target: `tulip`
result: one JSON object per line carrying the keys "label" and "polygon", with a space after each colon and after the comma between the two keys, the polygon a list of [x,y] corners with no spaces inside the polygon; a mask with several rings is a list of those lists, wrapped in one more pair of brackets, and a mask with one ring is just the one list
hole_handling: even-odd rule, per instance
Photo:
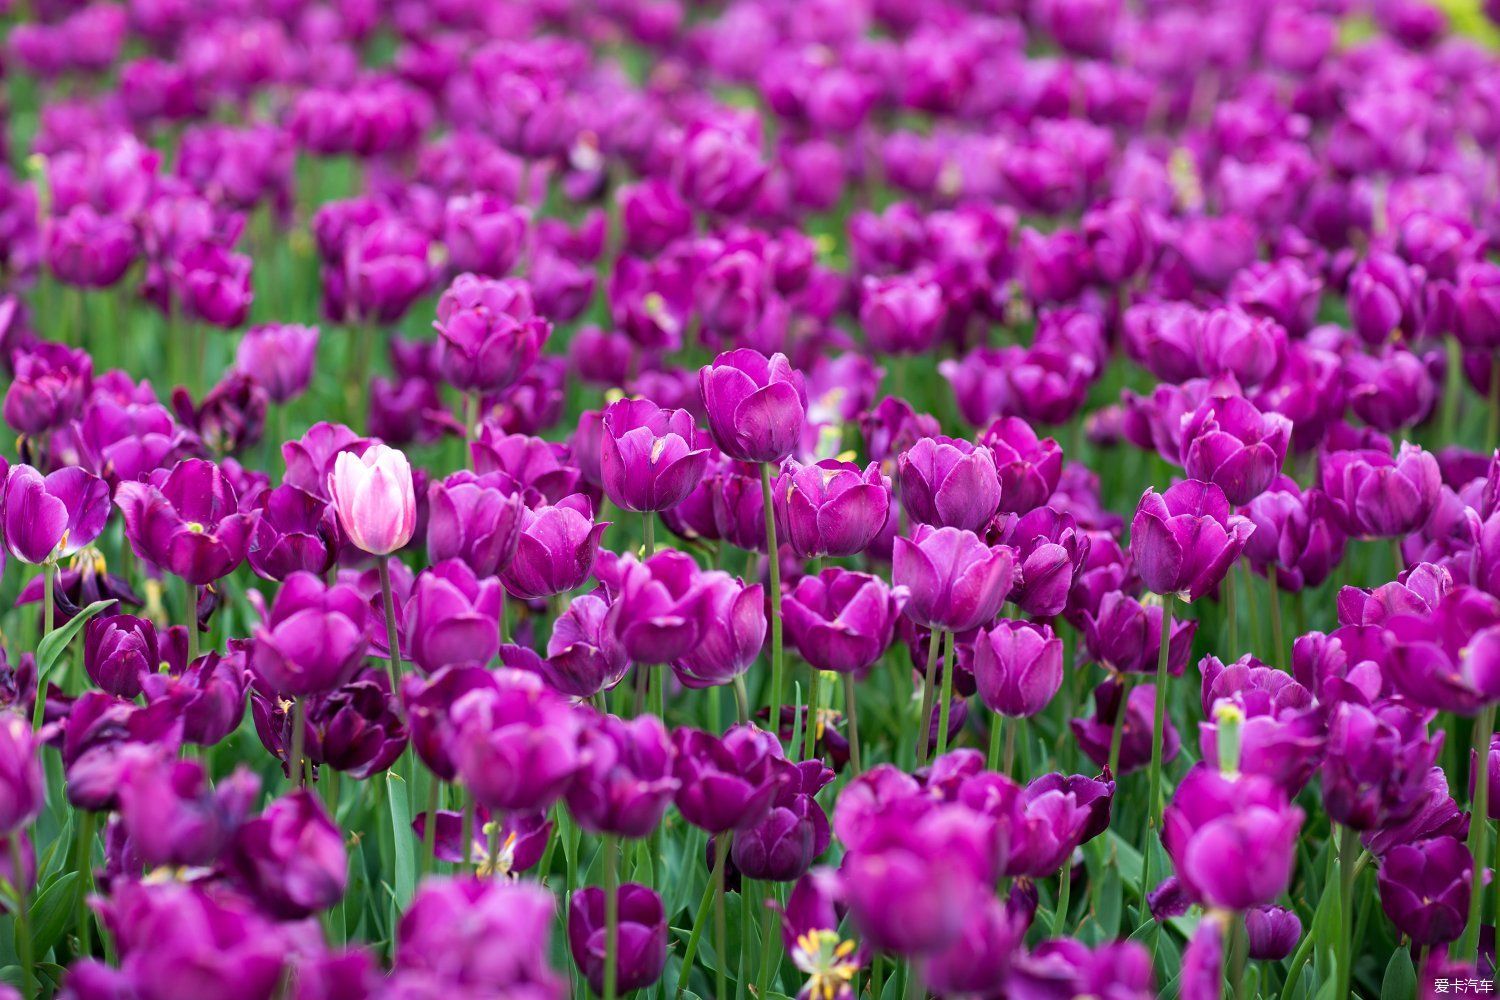
{"label": "tulip", "polygon": [[5,393],[3,412],[5,421],[21,435],[35,436],[61,426],[77,416],[90,392],[93,373],[92,362],[87,353],[60,343],[46,342],[31,348],[15,351],[11,361],[13,380]]}
{"label": "tulip", "polygon": [[282,444],[281,453],[286,469],[284,482],[326,502],[330,500],[329,482],[339,455],[345,452],[360,456],[378,442],[360,437],[344,425],[321,422],[312,426],[300,439],[288,441]]}
{"label": "tulip", "polygon": [[0,722],[0,832],[11,835],[29,825],[40,812],[45,802],[45,787],[40,756],[40,744],[31,728],[18,716],[8,713]]}
{"label": "tulip", "polygon": [[1006,546],[987,546],[975,533],[954,527],[935,528],[919,524],[910,539],[896,538],[894,553],[893,583],[906,588],[910,596],[904,611],[910,619],[928,627],[962,633],[993,621],[1010,591],[1016,569],[1014,552]]}
{"label": "tulip", "polygon": [[610,522],[594,523],[592,503],[582,494],[573,494],[552,505],[522,510],[516,557],[500,574],[507,592],[522,600],[534,600],[575,589],[583,584],[591,574],[600,539]]}
{"label": "tulip", "polygon": [[241,825],[230,847],[227,867],[236,883],[243,887],[266,911],[282,919],[301,919],[337,903],[344,894],[348,877],[348,860],[340,830],[326,812],[318,796],[309,789],[299,789],[271,803],[259,816]]}
{"label": "tulip", "polygon": [[[606,890],[591,885],[573,894],[569,907],[567,931],[570,953],[593,991],[602,997],[618,991],[620,995],[649,987],[659,979],[665,967],[668,933],[666,916],[660,896],[648,886],[628,882]],[[608,935],[606,926],[606,909],[618,913],[618,926]],[[616,891],[616,906],[606,908],[606,891]],[[612,962],[614,966],[606,993],[606,965]]]}
{"label": "tulip", "polygon": [[[548,965],[550,931],[556,919],[554,895],[539,885],[524,881],[451,877],[424,880],[401,919],[396,932],[395,968],[397,985],[404,976],[412,976],[417,987],[436,981],[481,994],[495,995],[516,994],[550,998],[562,996],[566,983]],[[515,948],[496,949],[493,942],[503,935]]]}
{"label": "tulip", "polygon": [[1003,417],[992,424],[980,435],[979,444],[992,452],[1000,485],[1000,512],[1022,514],[1043,505],[1056,489],[1063,469],[1063,453],[1053,438],[1039,438],[1029,423],[1017,417]]}
{"label": "tulip", "polygon": [[664,410],[648,400],[619,400],[604,408],[600,449],[600,471],[604,493],[618,506],[628,511],[653,512],[676,507],[697,487],[705,473],[709,457],[709,449],[693,446],[698,433],[691,414],[684,410]]}
{"label": "tulip", "polygon": [[651,715],[627,721],[608,715],[600,717],[596,726],[585,733],[582,743],[583,767],[567,792],[568,809],[583,827],[593,832],[635,838],[647,837],[656,829],[680,782],[672,776],[673,747],[659,719]]}
{"label": "tulip", "polygon": [[495,688],[495,675],[486,668],[466,665],[443,668],[425,680],[415,675],[409,675],[403,679],[402,696],[410,728],[412,748],[425,766],[446,783],[455,781],[457,766],[449,749],[455,745],[455,728],[452,708],[458,700],[471,691]]}
{"label": "tulip", "polygon": [[1045,991],[1054,990],[1060,982],[1067,996],[1112,996],[1140,1000],[1155,995],[1152,983],[1152,957],[1148,948],[1136,942],[1106,942],[1091,951],[1087,945],[1071,938],[1044,941],[1028,953],[1016,956],[1008,981],[1014,990]]}
{"label": "tulip", "polygon": [[1302,936],[1302,923],[1294,911],[1283,907],[1267,905],[1250,909],[1244,915],[1248,940],[1248,954],[1250,958],[1259,960],[1280,961],[1292,954]]}
{"label": "tulip", "polygon": [[203,765],[194,760],[174,760],[164,752],[135,759],[124,769],[119,794],[119,811],[133,847],[146,864],[156,866],[206,866],[214,863],[251,811],[261,785],[257,777],[242,767],[211,788]]}
{"label": "tulip", "polygon": [[282,485],[266,492],[257,500],[260,516],[253,531],[247,556],[252,569],[265,579],[284,580],[294,572],[303,571],[320,575],[327,572],[336,560],[342,541],[336,514],[323,500],[294,486]]}
{"label": "tulip", "polygon": [[[1397,690],[1416,705],[1468,715],[1478,713],[1483,705],[1500,698],[1500,659],[1500,601],[1471,587],[1461,587],[1443,595],[1430,604],[1414,602],[1415,594],[1397,592],[1393,595],[1405,604],[1384,620],[1389,637],[1388,673]],[[1407,577],[1413,580],[1420,566]]]}
{"label": "tulip", "polygon": [[367,649],[365,633],[366,602],[352,586],[343,583],[328,587],[315,575],[299,571],[291,575],[278,592],[265,622],[256,632],[250,666],[260,684],[280,696],[299,697],[331,691],[349,681],[363,663]]}
{"label": "tulip", "polygon": [[1245,517],[1232,513],[1224,491],[1217,485],[1196,481],[1177,482],[1162,495],[1148,488],[1140,500],[1131,530],[1131,555],[1146,587],[1155,593],[1192,602],[1216,587],[1242,552],[1255,526]]}
{"label": "tulip", "polygon": [[562,614],[555,620],[548,641],[546,658],[539,660],[537,670],[550,686],[566,696],[587,699],[602,691],[612,690],[623,678],[631,664],[618,637],[617,619],[619,612],[598,594],[585,594],[572,599]]}
{"label": "tulip", "polygon": [[444,242],[455,270],[499,278],[509,273],[521,256],[526,243],[530,213],[525,207],[508,204],[504,199],[491,194],[476,194],[450,197],[444,211]]}
{"label": "tulip", "polygon": [[930,349],[941,330],[946,314],[946,310],[942,289],[932,280],[912,275],[896,275],[888,277],[864,277],[858,318],[870,347],[875,351],[887,354],[918,354]]}
{"label": "tulip", "polygon": [[451,708],[453,735],[449,748],[458,775],[479,802],[492,810],[542,811],[565,794],[584,763],[579,744],[584,725],[580,712],[542,684],[536,676],[508,669],[496,672],[494,685],[474,688],[456,699]]}
{"label": "tulip", "polygon": [[924,438],[900,455],[899,464],[902,503],[915,520],[936,527],[955,527],[973,531],[981,529],[995,513],[1001,501],[1001,490],[992,453],[987,448],[977,447],[966,441],[941,438]]}
{"label": "tulip", "polygon": [[301,724],[293,716],[293,707],[279,700],[273,702],[257,694],[251,696],[251,711],[257,732],[265,748],[283,762],[285,773],[291,774],[295,767],[292,750],[298,724],[304,725],[304,760],[314,768],[324,765],[363,780],[391,766],[407,745],[407,731],[392,702],[387,675],[367,668],[356,674],[353,680],[332,691],[312,697],[302,704],[306,719]]}
{"label": "tulip", "polygon": [[[1086,617],[1083,626],[1083,636],[1088,654],[1106,669],[1116,673],[1150,673],[1156,670],[1160,654],[1162,606],[1156,602],[1143,603],[1121,591],[1111,591],[1101,599],[1097,613]],[[1198,622],[1190,620],[1174,620],[1171,625],[1166,672],[1179,677],[1185,668]]]}
{"label": "tulip", "polygon": [[743,876],[764,881],[795,882],[807,873],[815,859],[827,849],[832,838],[827,818],[814,796],[834,778],[834,772],[819,760],[811,759],[798,764],[782,766],[786,779],[777,792],[770,811],[763,820],[735,834],[732,846],[732,858],[735,866]]}
{"label": "tulip", "polygon": [[1434,457],[1415,446],[1404,442],[1395,458],[1377,451],[1340,451],[1325,455],[1320,471],[1323,489],[1340,510],[1345,530],[1355,537],[1398,537],[1419,529],[1436,505],[1441,481],[1438,467]]}
{"label": "tulip", "polygon": [[[545,813],[510,814],[502,821],[493,820],[487,808],[477,807],[472,818],[471,841],[466,855],[462,840],[466,817],[454,811],[438,811],[433,843],[435,859],[461,865],[474,864],[475,875],[502,877],[523,873],[535,867],[543,858],[553,831],[553,824]],[[426,841],[428,814],[419,813],[412,823],[413,833]],[[498,833],[495,856],[489,856],[489,830]]]}
{"label": "tulip", "polygon": [[[1118,775],[1128,774],[1146,765],[1153,758],[1155,727],[1153,723],[1153,708],[1157,690],[1152,684],[1139,684],[1132,688],[1122,704],[1122,688],[1120,682],[1108,679],[1094,690],[1095,714],[1092,718],[1073,718],[1069,726],[1084,753],[1098,766]],[[1162,714],[1160,762],[1167,763],[1174,759],[1180,747],[1180,738],[1168,715]],[[1121,732],[1117,762],[1110,760],[1116,726]]]}
{"label": "tulip", "polygon": [[0,502],[0,515],[6,547],[14,557],[32,564],[53,563],[76,553],[93,542],[103,530],[109,516],[109,487],[103,480],[79,468],[64,468],[45,476],[30,466],[18,464],[9,470]]}
{"label": "tulip", "polygon": [[500,484],[511,491],[529,497],[531,491],[538,492],[547,503],[554,504],[577,490],[581,476],[579,467],[569,460],[566,446],[524,434],[498,431],[493,423],[487,422],[480,428],[477,439],[470,445],[476,473],[482,476],[501,474]]}
{"label": "tulip", "polygon": [[320,335],[318,327],[289,324],[271,324],[251,328],[240,341],[236,352],[235,367],[264,387],[271,401],[283,405],[303,394],[310,383]]}
{"label": "tulip", "polygon": [[745,673],[758,657],[765,644],[768,621],[765,608],[764,589],[759,583],[746,587],[742,581],[718,570],[698,574],[699,599],[696,606],[698,640],[671,661],[671,668],[680,683],[689,689],[725,684]]}
{"label": "tulip", "polygon": [[489,279],[462,273],[440,299],[434,328],[439,332],[438,366],[445,381],[465,393],[496,393],[514,384],[532,366],[551,333],[551,324],[536,314],[529,284],[518,278]]}
{"label": "tulip", "polygon": [[1230,503],[1238,505],[1248,503],[1263,492],[1278,473],[1284,461],[1292,430],[1292,422],[1278,413],[1261,414],[1252,403],[1240,396],[1221,396],[1206,401],[1184,420],[1181,435],[1185,469],[1190,478],[1219,485]]}
{"label": "tulip", "polygon": [[150,621],[129,615],[100,615],[89,620],[85,626],[84,667],[90,678],[102,689],[119,697],[132,699],[141,693],[143,678],[157,672],[166,661],[159,651],[157,631]]}
{"label": "tulip", "polygon": [[1383,856],[1378,878],[1382,909],[1399,931],[1411,937],[1414,943],[1424,946],[1446,944],[1457,940],[1463,932],[1468,917],[1474,862],[1469,851],[1458,838],[1443,836],[1408,844],[1398,844]]}
{"label": "tulip", "polygon": [[965,926],[956,941],[929,961],[925,968],[926,983],[941,995],[996,995],[1003,990],[1012,959],[1023,943],[1026,929],[1024,921],[999,900],[992,898],[981,902],[967,914]]}
{"label": "tulip", "polygon": [[775,738],[762,730],[743,724],[730,728],[721,738],[698,730],[678,729],[673,734],[675,756],[673,773],[679,783],[674,799],[685,820],[715,835],[752,826],[767,815],[784,776],[776,762],[784,760]]}
{"label": "tulip", "polygon": [[416,507],[411,469],[405,454],[377,443],[357,456],[351,450],[339,453],[327,481],[327,491],[342,527],[350,542],[359,549],[376,556],[386,556],[405,546],[416,529]]}
{"label": "tulip", "polygon": [[[1245,553],[1256,572],[1274,578],[1277,587],[1294,592],[1321,584],[1343,559],[1346,539],[1337,510],[1322,490],[1310,489],[1304,495],[1290,477],[1278,476],[1266,491],[1246,505],[1243,512],[1257,528],[1246,544]],[[1273,622],[1278,619],[1279,611],[1272,605]]]}
{"label": "tulip", "polygon": [[1003,621],[976,636],[972,664],[981,699],[991,710],[1013,718],[1032,716],[1042,711],[1061,687],[1063,647],[1062,641],[1049,626],[1016,621]]}
{"label": "tulip", "polygon": [[1023,611],[1037,618],[1051,618],[1065,609],[1071,591],[1074,574],[1087,558],[1092,543],[1090,536],[1079,531],[1073,515],[1059,512],[1049,506],[1035,508],[1018,517],[1008,516],[1001,534],[1003,541],[1016,550],[1019,565],[1017,579],[1008,598]]}
{"label": "tulip", "polygon": [[182,729],[182,740],[206,747],[216,745],[237,729],[243,717],[247,679],[244,646],[248,645],[247,640],[231,640],[229,655],[223,656],[211,652],[190,664],[186,662],[187,640],[185,627],[177,626],[169,630],[164,643],[168,672],[147,672],[141,676],[141,688],[149,704],[169,703]]}
{"label": "tulip", "polygon": [[179,463],[166,476],[153,476],[153,483],[127,482],[117,488],[114,500],[124,516],[126,535],[137,555],[197,586],[207,585],[233,571],[245,557],[258,514],[239,512],[237,494],[221,467],[205,460],[191,459]]}
{"label": "tulip", "polygon": [[806,415],[807,396],[802,374],[794,368],[783,354],[767,357],[752,349],[745,348],[720,354],[713,363],[699,370],[699,389],[711,433],[722,453],[738,461],[757,463],[776,463],[787,457],[797,445]]}
{"label": "tulip", "polygon": [[1421,268],[1407,263],[1395,255],[1384,251],[1374,251],[1354,268],[1348,281],[1348,306],[1353,327],[1363,341],[1373,346],[1384,344],[1395,335],[1411,336],[1418,332],[1421,309],[1420,287],[1426,275]]}
{"label": "tulip", "polygon": [[489,663],[498,651],[500,640],[499,618],[503,611],[502,587],[494,577],[482,579],[463,561],[452,559],[440,563],[418,575],[405,611],[405,630],[411,661],[428,673],[459,663]]}
{"label": "tulip", "polygon": [[889,647],[894,635],[896,623],[907,596],[902,588],[891,589],[878,577],[831,566],[817,575],[801,577],[787,595],[783,607],[790,639],[813,668],[864,677]]}
{"label": "tulip", "polygon": [[507,477],[500,473],[478,476],[465,470],[428,486],[428,516],[426,537],[429,558],[435,563],[451,559],[462,559],[477,576],[494,576],[510,564],[516,552],[523,506],[521,498],[508,487]]}
{"label": "tulip", "polygon": [[1328,742],[1321,772],[1325,807],[1333,821],[1361,831],[1381,828],[1406,819],[1421,802],[1428,773],[1442,747],[1442,733],[1428,739],[1423,715],[1399,703],[1391,702],[1368,707],[1346,702],[1335,706],[1328,723]]}
{"label": "tulip", "polygon": [[800,558],[845,557],[859,554],[867,548],[887,522],[891,500],[889,483],[872,462],[862,472],[856,464],[829,459],[807,466],[788,459],[773,486],[772,499],[778,534]]}

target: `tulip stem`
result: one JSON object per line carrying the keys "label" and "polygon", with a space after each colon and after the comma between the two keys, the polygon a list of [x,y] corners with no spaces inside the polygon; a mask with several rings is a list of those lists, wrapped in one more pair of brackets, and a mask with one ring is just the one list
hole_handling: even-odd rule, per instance
{"label": "tulip stem", "polygon": [[[1360,850],[1358,831],[1348,827],[1340,827],[1338,850],[1340,877],[1342,925],[1341,930],[1341,958],[1338,967],[1342,987],[1337,995],[1349,997],[1352,980],[1353,948],[1354,889],[1358,870],[1356,860]],[[1482,871],[1481,864],[1475,864],[1476,871]],[[1476,923],[1475,942],[1478,937]]]}
{"label": "tulip stem", "polygon": [[856,679],[852,672],[843,675],[842,681],[845,692],[846,713],[848,724],[850,752],[850,761],[855,777],[862,772],[858,721]]}
{"label": "tulip stem", "polygon": [[44,589],[44,607],[43,636],[50,635],[55,627],[55,563],[49,559],[42,566]]}
{"label": "tulip stem", "polygon": [[500,598],[497,622],[500,645],[507,645],[510,641],[508,622],[508,596],[503,583],[500,589]]}
{"label": "tulip stem", "polygon": [[1464,960],[1477,955],[1483,911],[1484,879],[1488,860],[1489,838],[1488,834],[1489,788],[1487,764],[1496,711],[1495,704],[1490,704],[1481,709],[1475,723],[1473,741],[1475,774],[1468,842],[1473,861],[1473,885],[1470,902],[1468,923],[1457,952],[1458,960]]}
{"label": "tulip stem", "polygon": [[1225,955],[1229,982],[1231,986],[1230,996],[1235,1000],[1246,1000],[1245,979],[1248,956],[1248,934],[1244,913],[1236,913],[1230,917],[1226,932]]}
{"label": "tulip stem", "polygon": [[914,758],[918,766],[925,764],[928,754],[933,698],[941,637],[941,630],[934,627],[931,631],[925,671],[925,677],[920,704],[914,751]]}
{"label": "tulip stem", "polygon": [[814,667],[811,671],[811,679],[808,702],[804,722],[804,736],[803,759],[810,760],[814,758],[817,739],[819,702],[821,697],[821,671]]}
{"label": "tulip stem", "polygon": [[[604,970],[603,992],[604,1000],[616,1000],[618,974],[617,961],[619,924],[618,903],[618,842],[615,835],[607,834],[603,837],[604,865],[604,887],[606,950]],[[719,954],[722,962],[722,941]]]}
{"label": "tulip stem", "polygon": [[29,998],[39,996],[36,986],[34,950],[27,896],[22,840],[23,830],[19,829],[10,832],[8,837],[16,907],[16,941],[20,955],[23,979],[23,996]]}
{"label": "tulip stem", "polygon": [[687,983],[710,906],[722,873],[721,867],[724,855],[716,850],[715,855],[715,874],[711,874],[699,904],[685,949],[674,996],[681,996]]}
{"label": "tulip stem", "polygon": [[774,514],[772,484],[771,480],[772,468],[770,463],[761,463],[762,502],[768,552],[771,617],[772,662],[770,723],[774,732],[779,732],[784,683],[784,663],[782,641],[781,585],[779,559],[779,549]]}
{"label": "tulip stem", "polygon": [[760,916],[761,950],[757,978],[757,997],[764,997],[768,994],[770,982],[775,972],[779,970],[780,949],[773,949],[773,943],[778,942],[779,937],[774,926],[774,913],[770,904],[773,898],[774,886],[770,883],[761,883],[762,891],[759,899],[761,911]]}
{"label": "tulip stem", "polygon": [[294,790],[303,784],[304,774],[304,759],[306,732],[306,705],[300,696],[293,699],[290,709],[292,716],[292,726],[291,741],[287,763],[288,769],[288,777]]}
{"label": "tulip stem", "polygon": [[[736,701],[738,721],[742,724],[748,724],[750,720],[749,701],[743,674],[736,674],[732,682]],[[774,729],[777,725],[777,721],[773,719],[771,723]]]}
{"label": "tulip stem", "polygon": [[479,421],[480,395],[477,391],[471,390],[465,394],[465,451],[466,467],[472,470],[474,466],[473,450],[472,445],[477,436],[477,429]]}
{"label": "tulip stem", "polygon": [[644,544],[643,549],[643,558],[648,559],[655,553],[655,514],[651,511],[645,511],[641,514],[643,525]]}
{"label": "tulip stem", "polygon": [[1049,933],[1050,937],[1056,938],[1062,935],[1065,929],[1070,905],[1072,866],[1071,854],[1065,861],[1059,875],[1058,895]]}
{"label": "tulip stem", "polygon": [[74,869],[78,872],[84,891],[79,893],[76,917],[76,932],[79,942],[79,955],[85,957],[91,955],[91,915],[87,900],[94,886],[92,848],[95,837],[96,815],[91,811],[83,809],[77,843],[75,848]]}
{"label": "tulip stem", "polygon": [[[1233,566],[1225,574],[1223,579],[1224,609],[1227,621],[1228,641],[1230,656],[1238,658],[1240,650],[1237,598],[1238,587]],[[1163,600],[1170,600],[1170,597]]]}
{"label": "tulip stem", "polygon": [[[1160,644],[1157,667],[1150,764],[1149,769],[1148,830],[1159,826],[1161,814],[1160,794],[1164,728],[1167,713],[1168,667],[1174,598],[1171,594],[1163,598]],[[1123,692],[1117,721],[1128,712],[1128,699]]]}
{"label": "tulip stem", "polygon": [[423,834],[422,875],[428,875],[435,869],[436,859],[436,832],[442,785],[442,781],[435,773],[430,775],[426,819]]}
{"label": "tulip stem", "polygon": [[999,772],[1001,760],[1002,730],[1006,728],[1004,724],[1006,718],[996,711],[992,716],[990,727],[986,769],[993,772]]}
{"label": "tulip stem", "polygon": [[1119,677],[1120,692],[1118,705],[1112,729],[1110,747],[1107,760],[1111,775],[1117,777],[1119,773],[1119,762],[1126,719],[1129,694],[1135,683],[1135,675],[1122,673]]}
{"label": "tulip stem", "polygon": [[905,1000],[923,1000],[926,994],[923,971],[918,957],[914,956],[908,962],[907,978],[905,990]]}
{"label": "tulip stem", "polygon": [[1491,456],[1500,442],[1500,351],[1491,356],[1491,372],[1486,431],[1486,451]]}
{"label": "tulip stem", "polygon": [[190,665],[198,659],[199,647],[199,642],[197,614],[197,590],[196,586],[184,580],[183,591],[184,606],[183,611],[183,618],[187,632],[188,654],[188,664]]}
{"label": "tulip stem", "polygon": [[390,555],[379,557],[378,567],[389,651],[389,668],[393,696],[400,700],[400,679],[402,667],[389,567]]}
{"label": "tulip stem", "polygon": [[953,676],[953,632],[943,629],[944,639],[943,649],[944,653],[936,753],[940,756],[944,754],[948,747],[950,714],[952,698]]}
{"label": "tulip stem", "polygon": [[725,876],[726,860],[732,848],[733,831],[727,831],[720,836],[715,855],[715,863],[713,871],[715,902],[715,945],[717,952],[717,988],[716,997],[723,999],[727,996],[727,969],[725,899]]}

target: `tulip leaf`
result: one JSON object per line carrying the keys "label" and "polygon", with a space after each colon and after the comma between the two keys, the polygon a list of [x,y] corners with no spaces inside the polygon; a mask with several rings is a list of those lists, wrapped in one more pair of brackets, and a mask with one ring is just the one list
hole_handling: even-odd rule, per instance
{"label": "tulip leaf", "polygon": [[112,600],[97,601],[82,609],[67,623],[55,629],[39,642],[36,653],[36,660],[39,686],[48,680],[54,667],[67,647],[83,628],[89,619],[116,603]]}
{"label": "tulip leaf", "polygon": [[62,938],[71,917],[76,913],[81,886],[80,872],[70,871],[58,877],[40,893],[32,905],[32,934],[35,953],[38,957],[46,955]]}
{"label": "tulip leaf", "polygon": [[414,893],[416,872],[415,846],[417,842],[412,833],[407,784],[401,776],[389,771],[386,776],[390,819],[393,833],[394,869],[394,902],[396,911],[391,924],[393,934],[397,918],[409,903]]}
{"label": "tulip leaf", "polygon": [[1404,946],[1395,950],[1386,968],[1382,983],[1381,996],[1397,998],[1416,996],[1417,981],[1416,972],[1409,948]]}

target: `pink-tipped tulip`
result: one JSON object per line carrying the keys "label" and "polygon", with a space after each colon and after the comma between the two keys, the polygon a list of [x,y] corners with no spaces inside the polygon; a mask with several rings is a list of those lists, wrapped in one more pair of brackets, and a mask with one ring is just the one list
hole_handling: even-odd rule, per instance
{"label": "pink-tipped tulip", "polygon": [[411,468],[404,453],[377,443],[358,456],[348,452],[340,453],[328,481],[328,490],[339,520],[352,544],[373,555],[385,556],[405,546],[414,533],[416,520],[415,496]]}

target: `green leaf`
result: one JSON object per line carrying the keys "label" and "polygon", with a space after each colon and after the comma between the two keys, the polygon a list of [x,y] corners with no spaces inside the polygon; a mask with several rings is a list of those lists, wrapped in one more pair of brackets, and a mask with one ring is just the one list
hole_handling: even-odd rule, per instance
{"label": "green leaf", "polygon": [[[401,776],[389,771],[386,776],[390,820],[393,837],[394,865],[394,900],[397,916],[409,903],[415,890],[416,867],[415,848],[417,843],[411,827],[410,808],[407,784]],[[391,925],[395,927],[395,914]]]}
{"label": "green leaf", "polygon": [[1394,1000],[1404,1000],[1404,998],[1415,997],[1417,984],[1416,972],[1408,947],[1400,947],[1393,953],[1385,971],[1380,996]]}
{"label": "green leaf", "polygon": [[44,956],[61,940],[70,919],[76,912],[81,891],[80,872],[72,871],[60,876],[44,889],[33,904],[32,915],[32,931],[35,954],[39,957]]}
{"label": "green leaf", "polygon": [[1118,869],[1111,866],[1106,869],[1100,883],[1097,912],[1095,916],[1105,935],[1112,939],[1118,935],[1121,921],[1123,904],[1123,886]]}
{"label": "green leaf", "polygon": [[83,628],[89,619],[117,602],[111,600],[102,600],[93,603],[79,612],[67,623],[57,628],[41,640],[37,647],[36,658],[39,683],[45,683],[49,678],[53,669],[72,640]]}

